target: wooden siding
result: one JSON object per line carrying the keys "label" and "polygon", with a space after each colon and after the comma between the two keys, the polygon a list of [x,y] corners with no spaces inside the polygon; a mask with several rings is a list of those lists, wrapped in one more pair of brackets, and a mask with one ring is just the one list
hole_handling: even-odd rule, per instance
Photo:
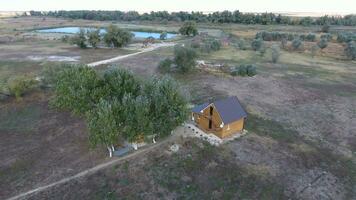
{"label": "wooden siding", "polygon": [[[194,120],[200,129],[201,129],[206,132],[215,134],[216,135],[221,138],[225,138],[230,136],[235,133],[240,132],[242,131],[244,124],[244,118],[241,119],[230,123],[231,124],[224,124],[223,128],[219,128],[222,122],[221,118],[215,107],[216,106],[211,105],[209,106],[203,110],[203,113],[193,113]],[[213,128],[209,129],[209,121],[210,117],[212,120],[212,127]],[[213,112],[212,116],[210,116],[210,107],[213,107]]]}

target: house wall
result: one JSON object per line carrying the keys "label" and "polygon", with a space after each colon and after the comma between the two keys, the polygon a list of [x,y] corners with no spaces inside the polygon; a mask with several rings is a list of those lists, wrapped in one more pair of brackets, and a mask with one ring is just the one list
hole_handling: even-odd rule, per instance
{"label": "house wall", "polygon": [[[206,132],[216,132],[216,129],[221,129],[220,126],[220,125],[222,121],[219,114],[214,106],[211,107],[213,107],[213,112],[212,116],[210,116],[210,109],[211,106],[209,106],[203,110],[203,113],[193,113],[194,119],[195,123],[196,122],[200,129],[204,130]],[[210,117],[211,117],[212,121],[212,129],[209,129],[209,121]]]}
{"label": "house wall", "polygon": [[220,128],[220,123],[221,125],[222,121],[218,112],[217,113],[217,109],[213,106],[214,108],[212,118],[212,129],[209,129],[210,108],[210,106],[203,110],[203,113],[193,113],[194,119],[194,120],[197,124],[199,128],[206,132],[215,134],[216,135],[221,138],[225,138],[230,136],[235,133],[242,131],[244,124],[244,118],[241,119],[233,122],[229,124],[225,124],[223,128]]}

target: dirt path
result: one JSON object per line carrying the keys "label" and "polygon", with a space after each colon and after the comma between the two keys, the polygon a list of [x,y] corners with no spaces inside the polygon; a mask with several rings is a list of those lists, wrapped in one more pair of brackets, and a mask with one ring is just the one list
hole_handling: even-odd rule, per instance
{"label": "dirt path", "polygon": [[89,63],[88,66],[93,67],[100,65],[111,63],[122,59],[138,55],[143,53],[152,51],[159,48],[164,47],[174,46],[176,43],[171,42],[169,43],[160,43],[154,44],[150,47],[143,50],[139,52],[134,53],[126,55],[118,56],[110,59],[98,61],[97,62]]}
{"label": "dirt path", "polygon": [[81,172],[77,174],[63,179],[50,184],[39,187],[23,193],[17,195],[13,197],[6,199],[9,200],[13,200],[22,199],[26,197],[27,196],[35,194],[46,190],[52,187],[60,185],[71,181],[94,173],[107,167],[111,166],[120,162],[121,161],[126,160],[131,158],[148,152],[152,150],[162,146],[170,141],[174,140],[175,136],[174,136],[167,138],[159,143],[153,144],[138,150],[123,157],[118,158],[114,158],[114,159],[108,162],[100,164],[94,167]]}

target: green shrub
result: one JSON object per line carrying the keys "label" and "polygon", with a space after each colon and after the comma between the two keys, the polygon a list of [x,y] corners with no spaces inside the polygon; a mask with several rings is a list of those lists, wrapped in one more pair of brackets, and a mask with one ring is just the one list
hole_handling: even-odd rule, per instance
{"label": "green shrub", "polygon": [[167,58],[161,61],[160,62],[158,66],[159,71],[160,71],[164,73],[169,72],[171,68],[171,66],[173,62],[171,59]]}
{"label": "green shrub", "polygon": [[333,39],[333,35],[329,33],[321,35],[320,39],[321,38],[322,39],[326,39],[327,41],[331,41]]}
{"label": "green shrub", "polygon": [[176,45],[174,49],[174,63],[176,64],[177,68],[181,73],[185,73],[191,70],[196,64],[197,53],[196,53],[194,49],[181,46],[182,45]]}
{"label": "green shrub", "polygon": [[320,49],[323,49],[327,47],[328,46],[328,42],[327,39],[323,38],[325,39],[321,39],[317,44]]}
{"label": "green shrub", "polygon": [[101,39],[100,33],[100,29],[95,29],[97,30],[88,30],[87,33],[88,41],[90,45],[94,48],[97,48],[97,45],[100,43]]}
{"label": "green shrub", "polygon": [[257,73],[257,69],[255,65],[247,65],[246,69],[247,71],[247,75],[251,77],[256,75]]}
{"label": "green shrub", "polygon": [[167,38],[167,32],[162,32],[160,35],[160,40],[166,40]]}
{"label": "green shrub", "polygon": [[251,44],[251,46],[254,51],[258,51],[259,50],[263,47],[263,43],[262,39],[258,38],[256,39],[254,39]]}
{"label": "green shrub", "polygon": [[207,39],[203,40],[203,44],[201,45],[200,46],[201,51],[204,52],[209,53],[213,51],[217,51],[220,50],[221,46],[221,44],[220,40],[214,39],[208,38],[210,39]]}
{"label": "green shrub", "polygon": [[197,31],[196,23],[192,21],[186,21],[183,25],[179,30],[179,33],[183,35],[190,36],[194,36],[198,34],[198,29]]}
{"label": "green shrub", "polygon": [[356,60],[356,43],[353,41],[349,41],[351,42],[348,42],[345,49],[344,50],[345,53],[348,58],[352,60]]}
{"label": "green shrub", "polygon": [[233,68],[230,74],[233,76],[238,76],[236,75],[243,76],[249,76],[251,77],[257,74],[257,69],[255,65],[249,64],[245,65],[243,64],[237,67]]}
{"label": "green shrub", "polygon": [[294,50],[296,50],[301,49],[303,44],[301,40],[297,38],[292,41],[292,46]]}
{"label": "green shrub", "polygon": [[122,47],[126,45],[132,40],[133,34],[130,32],[126,30],[121,29],[114,25],[111,25],[106,28],[106,32],[104,35],[103,39],[107,46],[110,47],[116,47],[114,48]]}
{"label": "green shrub", "polygon": [[7,85],[10,95],[14,95],[17,100],[20,100],[23,94],[28,91],[36,87],[38,82],[34,79],[26,76],[15,76],[17,77],[10,78],[7,83]]}
{"label": "green shrub", "polygon": [[76,45],[81,48],[87,48],[86,39],[87,41],[86,36],[86,34],[85,29],[81,28],[79,32],[80,33],[75,34],[71,39],[71,43]]}
{"label": "green shrub", "polygon": [[321,32],[328,33],[330,29],[330,25],[326,24],[321,27]]}

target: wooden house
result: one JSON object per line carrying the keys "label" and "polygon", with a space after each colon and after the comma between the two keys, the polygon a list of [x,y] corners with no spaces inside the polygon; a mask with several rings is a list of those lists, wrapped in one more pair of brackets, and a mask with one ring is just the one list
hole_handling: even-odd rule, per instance
{"label": "wooden house", "polygon": [[215,101],[211,103],[205,103],[197,106],[192,109],[192,119],[196,124],[199,128],[208,133],[212,133],[216,135],[221,138],[225,138],[231,136],[232,134],[241,132],[243,130],[245,118],[247,117],[247,114],[241,105],[237,97],[233,96],[228,98]]}

